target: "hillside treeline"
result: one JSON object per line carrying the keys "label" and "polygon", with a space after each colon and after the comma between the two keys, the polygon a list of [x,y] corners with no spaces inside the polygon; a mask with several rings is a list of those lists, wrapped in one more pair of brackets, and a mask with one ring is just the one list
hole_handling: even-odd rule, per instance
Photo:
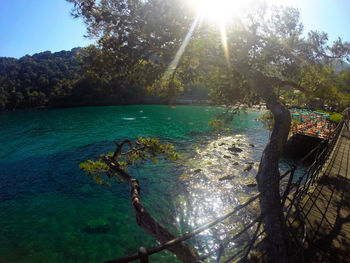
{"label": "hillside treeline", "polygon": [[86,69],[86,63],[84,55],[84,49],[79,48],[75,48],[70,51],[64,51],[53,53],[46,51],[32,56],[28,55],[18,58],[0,57],[0,110],[9,110],[23,108],[46,107],[60,107],[90,105],[108,105],[153,102],[157,102],[157,97],[145,96],[146,92],[141,87],[136,87],[120,88],[112,83],[102,83],[101,79],[96,76]]}

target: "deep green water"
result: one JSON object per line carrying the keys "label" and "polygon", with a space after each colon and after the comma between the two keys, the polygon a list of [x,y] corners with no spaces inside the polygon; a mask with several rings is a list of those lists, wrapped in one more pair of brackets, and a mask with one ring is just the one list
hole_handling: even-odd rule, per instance
{"label": "deep green water", "polygon": [[[245,190],[236,186],[238,182],[218,182],[217,178],[232,170],[229,165],[223,162],[222,153],[213,149],[218,147],[216,141],[227,142],[234,140],[243,149],[243,153],[225,162],[239,161],[241,167],[248,161],[259,162],[259,157],[268,137],[268,133],[255,119],[259,116],[258,112],[241,113],[232,123],[233,135],[217,135],[207,124],[211,117],[222,112],[222,109],[202,106],[179,106],[175,108],[164,106],[141,106],[92,107],[80,108],[35,110],[0,113],[0,262],[100,262],[133,253],[142,245],[149,247],[157,244],[137,226],[128,198],[128,186],[124,184],[113,184],[112,188],[98,186],[78,168],[79,163],[94,156],[114,150],[113,140],[133,139],[139,136],[157,136],[162,140],[172,142],[184,158],[177,163],[163,162],[156,164],[149,163],[140,169],[131,171],[140,181],[144,203],[148,209],[161,223],[169,228],[177,235],[205,221],[213,216],[220,214],[235,201],[236,192]],[[152,257],[153,262],[177,262],[166,252]],[[230,194],[223,193],[218,194],[217,187],[224,187]],[[178,179],[183,174],[188,175],[185,180]],[[201,173],[195,172],[200,167]]]}

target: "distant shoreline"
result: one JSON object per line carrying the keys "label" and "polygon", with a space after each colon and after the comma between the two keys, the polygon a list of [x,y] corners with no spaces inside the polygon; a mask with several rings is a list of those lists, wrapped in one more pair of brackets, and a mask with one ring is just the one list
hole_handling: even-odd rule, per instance
{"label": "distant shoreline", "polygon": [[69,108],[90,107],[97,107],[118,106],[123,106],[144,105],[154,105],[175,106],[182,105],[203,106],[219,106],[217,105],[212,105],[208,103],[186,103],[184,102],[172,104],[163,103],[157,102],[159,103],[139,102],[141,103],[134,102],[136,103],[114,104],[110,104],[108,103],[104,104],[100,103],[92,104],[86,103],[88,104],[74,104],[58,106],[51,106],[53,105],[34,107],[18,108],[1,110],[0,112],[12,112],[26,110],[30,110],[51,109],[59,109]]}
{"label": "distant shoreline", "polygon": [[[60,106],[44,106],[34,107],[22,108],[8,109],[0,111],[0,113],[11,112],[15,112],[31,110],[39,110],[44,109],[42,110],[55,109],[79,108],[82,107],[98,107],[121,106],[125,106],[148,105],[160,105],[172,107],[181,106],[203,106],[220,107],[224,108],[227,106],[223,105],[217,105],[211,104],[207,102],[191,102],[193,103],[187,102],[182,101],[180,102],[176,102],[175,104],[159,103],[147,103],[143,102],[137,103],[113,104],[79,104]],[[244,106],[246,107],[241,108],[241,110],[264,111],[266,110],[266,106],[253,105],[252,107]]]}

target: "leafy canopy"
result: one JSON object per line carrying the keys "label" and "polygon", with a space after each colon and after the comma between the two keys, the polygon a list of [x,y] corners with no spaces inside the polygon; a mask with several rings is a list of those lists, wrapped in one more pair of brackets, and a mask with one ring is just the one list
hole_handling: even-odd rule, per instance
{"label": "leafy canopy", "polygon": [[116,143],[117,148],[115,152],[106,155],[102,154],[97,161],[88,160],[88,161],[80,163],[79,167],[89,176],[94,175],[95,182],[99,184],[110,185],[110,181],[102,179],[105,173],[109,179],[116,177],[121,181],[121,177],[118,177],[118,174],[112,172],[105,161],[105,157],[110,157],[120,170],[128,173],[128,167],[133,166],[137,167],[149,160],[150,160],[156,163],[160,159],[178,160],[179,156],[171,143],[162,143],[156,138],[144,137],[139,137],[134,143],[128,140],[123,141],[121,144]]}

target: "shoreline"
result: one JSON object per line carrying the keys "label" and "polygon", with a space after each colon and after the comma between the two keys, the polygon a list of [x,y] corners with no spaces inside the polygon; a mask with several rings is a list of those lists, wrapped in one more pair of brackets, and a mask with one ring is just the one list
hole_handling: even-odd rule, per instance
{"label": "shoreline", "polygon": [[[208,106],[213,107],[226,108],[226,106],[224,105],[216,105],[205,102],[197,102],[199,103],[187,102],[182,101],[180,102],[175,103],[177,104],[157,103],[148,102],[140,103],[136,103],[114,104],[81,104],[61,106],[41,106],[37,107],[19,108],[12,109],[0,110],[0,114],[2,113],[9,112],[28,111],[26,110],[57,109],[77,108],[84,107],[98,107],[121,106],[126,106],[149,105],[159,105],[171,107],[182,106]],[[246,105],[243,105],[240,111],[248,110],[255,111],[265,111],[267,110],[265,105],[254,105],[250,107]]]}
{"label": "shoreline", "polygon": [[52,109],[64,109],[71,108],[90,107],[99,107],[120,106],[126,106],[147,105],[160,105],[172,107],[181,106],[211,106],[215,107],[217,105],[212,105],[208,103],[177,103],[174,105],[163,103],[150,103],[144,102],[146,103],[136,103],[116,104],[79,104],[75,105],[57,106],[44,106],[34,107],[20,108],[10,109],[0,110],[0,113],[9,112],[23,111],[30,110]]}

